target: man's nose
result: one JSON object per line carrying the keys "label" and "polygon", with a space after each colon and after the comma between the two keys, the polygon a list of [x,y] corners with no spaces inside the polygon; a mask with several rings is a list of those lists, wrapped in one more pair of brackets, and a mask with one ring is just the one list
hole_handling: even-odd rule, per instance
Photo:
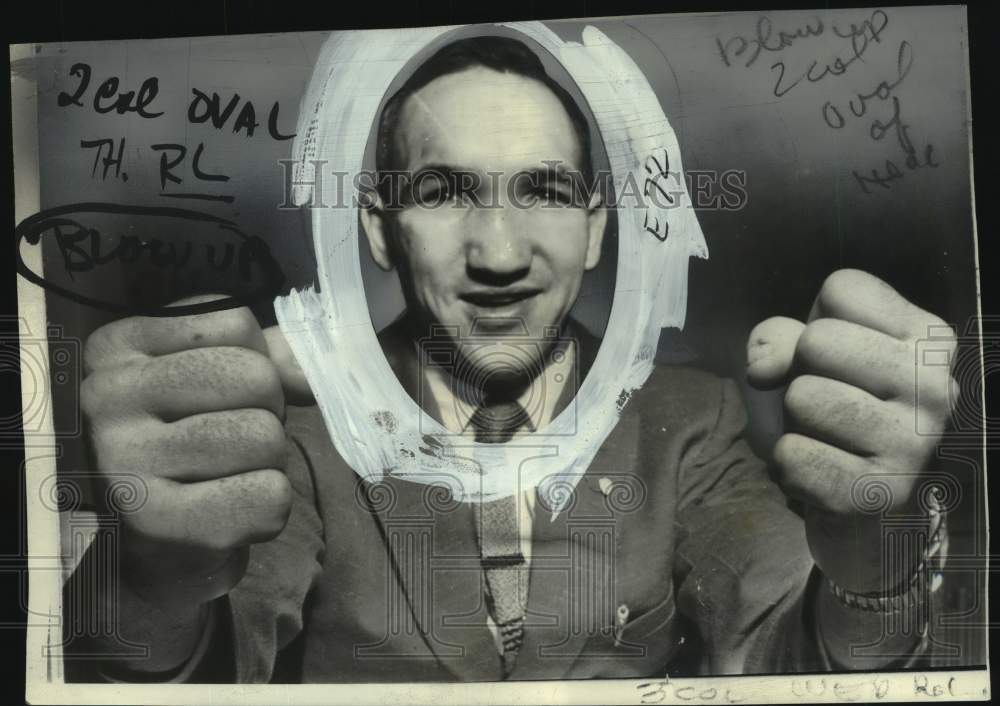
{"label": "man's nose", "polygon": [[504,286],[515,282],[527,276],[531,264],[532,250],[526,225],[509,203],[497,208],[476,208],[469,219],[469,231],[466,242],[466,259],[468,273],[471,279],[495,286]]}

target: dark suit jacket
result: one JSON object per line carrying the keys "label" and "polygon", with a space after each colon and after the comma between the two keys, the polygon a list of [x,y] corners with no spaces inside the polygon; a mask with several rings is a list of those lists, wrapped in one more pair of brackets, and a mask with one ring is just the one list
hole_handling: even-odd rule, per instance
{"label": "dark suit jacket", "polygon": [[[662,676],[667,673],[742,673],[824,669],[809,608],[816,577],[801,522],[742,438],[746,418],[736,385],[690,368],[660,366],[626,405],[618,422],[576,488],[571,506],[552,521],[540,499],[534,524],[525,638],[511,679]],[[363,482],[335,451],[317,407],[290,408],[286,424],[292,450],[288,474],[296,492],[291,518],[278,538],[252,547],[247,577],[216,606],[222,615],[213,651],[234,655],[222,680],[336,682],[495,680],[501,678],[501,663],[488,628],[471,506],[453,502],[444,491],[392,477],[375,486]],[[389,347],[390,360],[405,385],[414,386],[413,369]],[[628,620],[616,631],[618,609],[628,606]]]}

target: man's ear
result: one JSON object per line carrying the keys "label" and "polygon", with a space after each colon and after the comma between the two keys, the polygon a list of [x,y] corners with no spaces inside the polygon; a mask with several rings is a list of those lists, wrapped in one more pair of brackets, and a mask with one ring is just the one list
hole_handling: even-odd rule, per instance
{"label": "man's ear", "polygon": [[385,271],[391,271],[393,267],[389,244],[389,218],[380,195],[376,190],[366,193],[367,202],[361,205],[361,223],[366,235],[372,257],[378,266]]}
{"label": "man's ear", "polygon": [[599,189],[595,189],[591,196],[587,207],[588,211],[588,243],[585,264],[585,269],[589,271],[595,268],[600,260],[602,244],[607,221],[607,211],[603,203],[602,195]]}

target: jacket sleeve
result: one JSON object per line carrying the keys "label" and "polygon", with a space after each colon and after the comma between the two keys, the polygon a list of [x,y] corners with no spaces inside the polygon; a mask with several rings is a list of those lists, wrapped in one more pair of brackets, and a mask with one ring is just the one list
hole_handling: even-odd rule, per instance
{"label": "jacket sleeve", "polygon": [[[843,653],[846,646],[884,642],[882,616],[839,604],[811,559],[802,519],[789,509],[783,493],[769,477],[765,464],[753,454],[743,436],[747,419],[737,386],[731,381],[718,382],[718,413],[712,429],[692,451],[679,479],[677,564],[678,602],[680,611],[697,624],[704,650],[701,670],[709,674],[811,672],[882,666],[899,661],[890,657],[860,659],[850,664],[833,664],[828,654]],[[884,653],[914,654],[917,640],[908,635]]]}
{"label": "jacket sleeve", "polygon": [[[806,663],[818,664],[818,652],[805,628],[804,600],[813,566],[801,519],[788,508],[783,494],[769,478],[764,463],[755,456],[742,436],[747,419],[736,385],[731,381],[717,382],[718,406],[712,429],[690,454],[679,480],[677,564],[678,609],[697,625],[703,647],[702,672],[712,674],[728,674],[782,671],[778,666],[787,661],[792,650]],[[777,641],[773,636],[780,625],[782,634]]]}
{"label": "jacket sleeve", "polygon": [[303,628],[303,610],[306,599],[321,570],[324,547],[322,522],[317,509],[312,472],[298,440],[290,434],[287,473],[293,489],[292,509],[284,530],[272,541],[251,546],[247,571],[243,579],[219,604],[222,614],[215,643],[223,651],[228,647],[235,666],[234,681],[240,683],[263,683],[271,680],[279,653],[297,637]]}

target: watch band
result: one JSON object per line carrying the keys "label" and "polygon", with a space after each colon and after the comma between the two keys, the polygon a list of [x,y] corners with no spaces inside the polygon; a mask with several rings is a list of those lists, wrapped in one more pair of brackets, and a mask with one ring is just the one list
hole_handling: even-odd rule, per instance
{"label": "watch band", "polygon": [[942,571],[947,554],[948,539],[946,517],[941,501],[942,490],[934,485],[928,493],[928,530],[929,538],[920,560],[908,580],[890,592],[861,594],[850,591],[827,579],[830,590],[841,604],[850,608],[868,612],[890,614],[911,610],[924,603],[927,594],[937,592],[943,581]]}

